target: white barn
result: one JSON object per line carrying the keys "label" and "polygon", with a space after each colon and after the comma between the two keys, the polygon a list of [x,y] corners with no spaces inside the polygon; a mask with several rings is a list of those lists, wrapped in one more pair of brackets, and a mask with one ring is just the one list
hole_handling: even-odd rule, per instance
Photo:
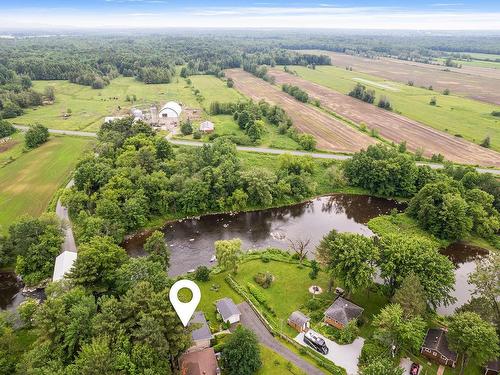
{"label": "white barn", "polygon": [[172,101],[170,101],[163,106],[159,112],[159,117],[162,118],[172,118],[176,119],[180,117],[182,111],[182,107],[177,103]]}
{"label": "white barn", "polygon": [[77,253],[69,251],[64,251],[56,258],[53,275],[53,281],[57,281],[63,279],[66,273],[70,271],[74,263],[77,258]]}

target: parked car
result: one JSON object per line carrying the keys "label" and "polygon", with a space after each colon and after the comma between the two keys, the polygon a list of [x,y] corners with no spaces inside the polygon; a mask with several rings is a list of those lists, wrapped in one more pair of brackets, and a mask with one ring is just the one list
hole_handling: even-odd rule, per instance
{"label": "parked car", "polygon": [[323,354],[328,354],[329,350],[324,339],[319,336],[316,332],[312,330],[308,330],[304,335],[304,343],[305,343],[317,351]]}
{"label": "parked car", "polygon": [[416,363],[412,363],[409,374],[412,375],[417,375],[419,374],[420,366],[420,365]]}

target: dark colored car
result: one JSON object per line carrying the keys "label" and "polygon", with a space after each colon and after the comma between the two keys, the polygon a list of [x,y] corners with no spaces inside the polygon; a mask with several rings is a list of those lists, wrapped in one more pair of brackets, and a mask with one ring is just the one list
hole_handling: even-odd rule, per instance
{"label": "dark colored car", "polygon": [[316,332],[312,330],[309,330],[305,333],[304,338],[304,342],[317,351],[325,355],[328,354],[329,350],[325,342]]}
{"label": "dark colored car", "polygon": [[412,375],[418,375],[420,369],[420,365],[416,363],[412,363],[409,374]]}

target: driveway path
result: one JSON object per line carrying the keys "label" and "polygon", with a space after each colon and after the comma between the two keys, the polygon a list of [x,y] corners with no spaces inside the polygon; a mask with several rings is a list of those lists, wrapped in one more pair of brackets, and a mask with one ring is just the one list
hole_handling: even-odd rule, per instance
{"label": "driveway path", "polygon": [[[73,233],[70,219],[68,213],[68,209],[62,205],[60,197],[57,202],[56,209],[56,214],[61,221],[63,222],[64,226],[64,241],[62,245],[62,252],[67,251],[73,252],[77,252],[76,244]],[[66,188],[70,188],[75,183],[72,179],[66,186]]]}
{"label": "driveway path", "polygon": [[257,336],[260,343],[268,347],[276,352],[286,359],[293,363],[307,374],[310,375],[324,375],[323,372],[288,349],[275,338],[271,334],[266,328],[246,301],[237,305],[241,313],[241,324],[254,332]]}
{"label": "driveway path", "polygon": [[[286,153],[301,156],[308,155],[314,158],[334,160],[345,160],[352,157],[349,155],[322,153],[316,153],[300,151],[258,147],[236,146],[237,150],[242,151],[273,154],[284,154]],[[55,129],[49,129],[49,133],[67,135],[91,137],[97,137],[97,133]],[[168,135],[166,138],[173,144],[178,145],[200,147],[205,143],[203,142],[189,141],[171,139]],[[476,167],[476,170],[480,173],[489,173],[500,176],[500,170]],[[420,165],[427,165],[434,169],[444,168],[442,164],[428,163],[416,163]],[[29,130],[29,126],[17,125],[13,126],[23,131]]]}

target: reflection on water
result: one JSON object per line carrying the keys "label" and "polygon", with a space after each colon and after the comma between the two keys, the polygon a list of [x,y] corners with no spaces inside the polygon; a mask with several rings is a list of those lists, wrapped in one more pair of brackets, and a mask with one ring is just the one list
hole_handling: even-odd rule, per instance
{"label": "reflection on water", "polygon": [[0,272],[0,310],[12,310],[16,308],[25,298],[21,293],[22,288],[22,284],[17,278],[14,272]]}
{"label": "reflection on water", "polygon": [[473,289],[473,288],[468,282],[468,277],[475,269],[475,261],[484,257],[488,254],[488,251],[479,247],[459,242],[458,243],[452,244],[445,249],[442,249],[440,252],[448,257],[455,264],[455,283],[453,296],[458,300],[454,304],[447,306],[439,306],[437,312],[442,315],[452,315],[456,309],[466,303],[470,299]]}
{"label": "reflection on water", "polygon": [[[171,266],[169,271],[171,275],[179,275],[202,264],[209,265],[214,252],[214,244],[215,240],[238,238],[242,240],[244,249],[253,249],[269,247],[288,248],[289,240],[310,239],[309,249],[311,253],[323,236],[333,229],[343,232],[354,232],[369,236],[373,235],[366,224],[371,218],[388,213],[395,208],[401,212],[406,206],[393,200],[357,195],[338,194],[319,198],[308,202],[285,207],[243,213],[208,215],[195,219],[188,219],[167,224],[163,229],[167,242],[171,248]],[[124,245],[130,256],[144,256],[143,244],[148,235],[146,234],[129,239]]]}

